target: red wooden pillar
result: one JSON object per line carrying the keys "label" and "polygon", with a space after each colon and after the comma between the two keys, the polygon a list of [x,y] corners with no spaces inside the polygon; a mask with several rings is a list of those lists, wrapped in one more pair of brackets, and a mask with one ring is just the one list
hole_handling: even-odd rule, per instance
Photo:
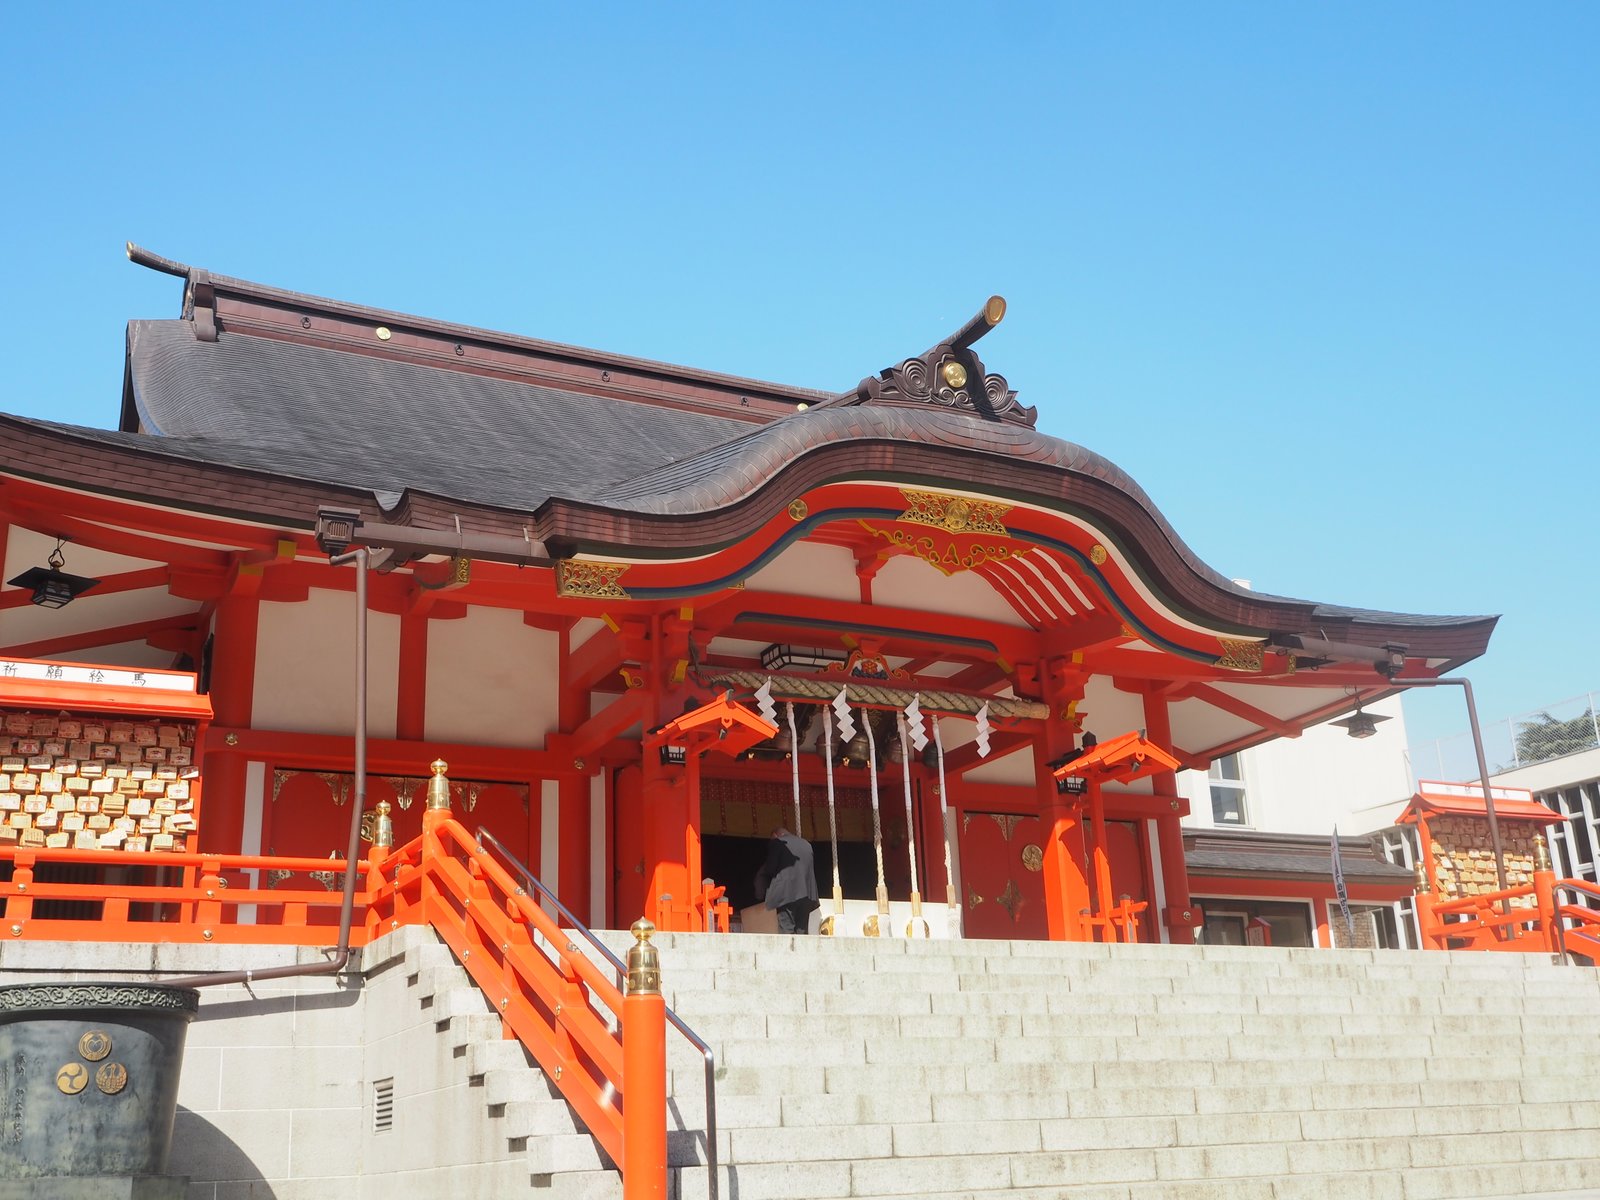
{"label": "red wooden pillar", "polygon": [[661,764],[658,748],[649,744],[647,740],[643,765],[643,817],[645,824],[645,856],[649,882],[646,901],[655,911],[647,914],[662,930],[679,931],[690,929],[685,911],[698,887],[698,879],[691,880],[687,852],[690,833],[690,789],[686,766]]}
{"label": "red wooden pillar", "polygon": [[[216,725],[233,728],[249,728],[252,717],[259,606],[256,596],[233,593],[222,598],[216,610],[210,676],[210,694]],[[245,796],[246,760],[212,738],[208,742],[204,774],[205,812],[197,834],[200,850],[215,853],[239,853],[242,845]]]}
{"label": "red wooden pillar", "polygon": [[428,618],[424,615],[408,612],[401,614],[397,672],[396,738],[402,740],[422,741],[425,737],[428,642]]}
{"label": "red wooden pillar", "polygon": [[[1159,856],[1166,907],[1160,915],[1170,941],[1179,944],[1192,944],[1198,916],[1192,901],[1182,840],[1181,818],[1189,812],[1187,803],[1179,794],[1174,771],[1158,771],[1151,777],[1154,795],[1168,799],[1167,811],[1156,816],[1157,846],[1151,848],[1152,857]],[[1169,708],[1167,697],[1148,690],[1143,697],[1147,738],[1168,751],[1173,750]]]}
{"label": "red wooden pillar", "polygon": [[[605,916],[591,912],[591,840],[589,776],[564,776],[557,781],[557,863],[560,899],[581,921],[591,925]],[[558,720],[559,728],[567,734],[575,730],[588,718],[588,692],[567,683],[571,653],[570,630],[564,628],[559,635],[558,651],[560,658],[557,672],[560,679]]]}
{"label": "red wooden pillar", "polygon": [[1049,763],[1076,749],[1076,728],[1071,716],[1074,704],[1082,698],[1086,677],[1078,654],[1071,659],[1057,658],[1041,663],[1041,683],[1051,714],[1040,724],[1035,745],[1035,776],[1045,840],[1043,866],[1048,934],[1051,940],[1087,940],[1081,913],[1089,906],[1089,884],[1085,867],[1081,812],[1074,797],[1061,795]]}

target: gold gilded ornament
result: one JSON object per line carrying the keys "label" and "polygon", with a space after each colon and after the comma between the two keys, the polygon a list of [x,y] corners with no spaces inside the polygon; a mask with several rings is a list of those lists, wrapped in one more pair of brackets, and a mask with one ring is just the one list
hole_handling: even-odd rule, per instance
{"label": "gold gilded ornament", "polygon": [[1246,672],[1260,672],[1263,664],[1263,646],[1262,642],[1238,640],[1219,637],[1218,641],[1223,653],[1215,660],[1214,665],[1222,669]]}
{"label": "gold gilded ornament", "polygon": [[57,1088],[64,1094],[75,1095],[82,1092],[87,1085],[89,1078],[89,1070],[83,1064],[74,1062],[63,1065],[55,1075]]}
{"label": "gold gilded ornament", "polygon": [[620,577],[629,569],[629,564],[564,560],[557,563],[557,594],[562,597],[628,599],[630,594],[619,584]]}
{"label": "gold gilded ornament", "polygon": [[1024,867],[1031,872],[1041,871],[1043,862],[1043,852],[1040,846],[1030,843],[1023,848],[1021,857]]}
{"label": "gold gilded ornament", "polygon": [[99,1067],[95,1074],[95,1082],[101,1092],[108,1095],[113,1095],[121,1092],[128,1082],[127,1069],[120,1062],[106,1062]]}
{"label": "gold gilded ornament", "polygon": [[875,914],[868,917],[863,925],[863,934],[868,937],[880,937],[879,915]]}
{"label": "gold gilded ornament", "polygon": [[1009,841],[1018,825],[1026,818],[1020,814],[1006,814],[990,813],[990,817],[1000,829],[1005,840]]}
{"label": "gold gilded ornament", "polygon": [[96,1062],[107,1057],[112,1047],[112,1041],[108,1033],[101,1030],[92,1030],[83,1034],[79,1040],[78,1047],[81,1056],[91,1062]]}
{"label": "gold gilded ornament", "polygon": [[942,537],[938,534],[921,536],[902,529],[882,529],[862,520],[861,525],[875,536],[882,537],[894,546],[911,552],[947,576],[982,566],[990,562],[999,562],[1025,555],[1031,547],[1009,545],[997,542],[957,541],[954,536]]}
{"label": "gold gilded ornament", "polygon": [[968,374],[964,366],[960,363],[952,360],[943,364],[940,369],[940,373],[945,383],[952,389],[959,389],[965,386],[968,380]]}
{"label": "gold gilded ornament", "polygon": [[1026,901],[1014,880],[1008,879],[1005,889],[994,899],[1007,911],[1014,923],[1018,920],[1018,912]]}
{"label": "gold gilded ornament", "polygon": [[1000,520],[1011,511],[1012,505],[954,495],[908,489],[899,489],[909,507],[897,518],[903,522],[931,526],[955,533],[986,533],[1009,537],[1009,533]]}
{"label": "gold gilded ornament", "polygon": [[1089,555],[1091,562],[1096,565],[1102,565],[1107,561],[1108,555],[1106,548],[1102,545],[1097,543],[1090,550]]}
{"label": "gold gilded ornament", "polygon": [[803,520],[808,514],[808,507],[805,501],[797,499],[788,504],[788,515],[792,520],[797,522]]}

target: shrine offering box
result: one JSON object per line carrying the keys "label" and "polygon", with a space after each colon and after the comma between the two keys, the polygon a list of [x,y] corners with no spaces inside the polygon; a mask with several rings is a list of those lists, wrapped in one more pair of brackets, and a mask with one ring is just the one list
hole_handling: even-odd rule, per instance
{"label": "shrine offering box", "polygon": [[[212,710],[193,673],[0,658],[0,839],[0,847],[183,851],[193,848],[202,789],[200,751]],[[140,819],[124,826],[112,817],[136,812]]]}

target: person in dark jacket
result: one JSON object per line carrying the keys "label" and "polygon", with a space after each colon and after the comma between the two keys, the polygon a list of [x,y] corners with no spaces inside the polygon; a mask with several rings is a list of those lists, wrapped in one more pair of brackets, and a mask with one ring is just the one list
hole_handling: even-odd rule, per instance
{"label": "person in dark jacket", "polygon": [[755,880],[757,895],[764,899],[765,907],[776,911],[779,933],[808,933],[810,915],[819,905],[812,846],[806,841],[781,826],[774,830],[769,841],[767,857]]}

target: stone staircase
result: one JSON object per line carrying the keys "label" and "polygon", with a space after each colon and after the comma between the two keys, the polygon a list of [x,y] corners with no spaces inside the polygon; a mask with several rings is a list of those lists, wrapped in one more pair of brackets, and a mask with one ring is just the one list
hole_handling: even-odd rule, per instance
{"label": "stone staircase", "polygon": [[[722,1200],[912,1196],[940,1200],[1422,1200],[1533,1196],[1600,1197],[1600,975],[1592,968],[1558,967],[1531,955],[903,941],[746,936],[660,935],[666,999],[715,1049]],[[525,1160],[502,1176],[512,1194],[579,1200],[621,1197],[619,1178],[518,1043],[500,1040],[498,1019],[443,946],[412,930],[403,954],[410,987],[482,1091],[488,1135]],[[707,1196],[701,1058],[669,1029],[672,1196],[685,1200]],[[621,953],[631,938],[602,934]]]}

